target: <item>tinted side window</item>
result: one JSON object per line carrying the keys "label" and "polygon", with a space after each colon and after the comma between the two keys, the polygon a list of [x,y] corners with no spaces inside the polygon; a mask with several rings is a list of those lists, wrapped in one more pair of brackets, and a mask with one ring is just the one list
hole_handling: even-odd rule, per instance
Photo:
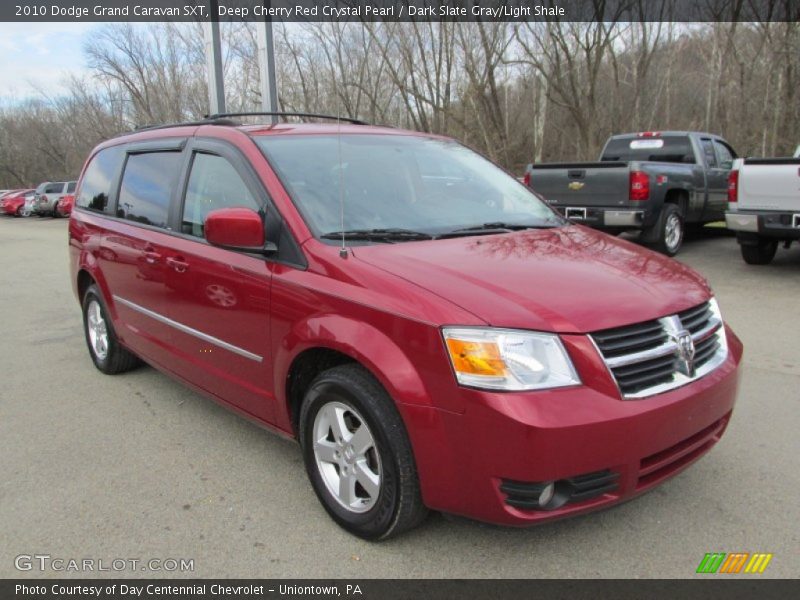
{"label": "tinted side window", "polygon": [[152,152],[140,154],[132,154],[128,158],[122,180],[117,208],[117,216],[140,223],[167,228],[170,201],[180,167],[181,154],[177,152]]}
{"label": "tinted side window", "polygon": [[111,213],[111,208],[108,204],[112,184],[124,157],[124,151],[120,145],[102,150],[93,157],[84,174],[76,201],[77,206],[97,211]]}
{"label": "tinted side window", "polygon": [[707,139],[703,139],[701,142],[703,151],[707,166],[710,167],[716,167],[717,165],[716,154],[715,156],[713,145],[711,140]]}
{"label": "tinted side window", "polygon": [[68,186],[67,187],[67,193],[70,194],[74,193],[76,188],[77,182],[69,182]]}
{"label": "tinted side window", "polygon": [[63,181],[58,183],[52,183],[47,185],[44,190],[44,194],[58,194],[62,192],[64,187]]}
{"label": "tinted side window", "polygon": [[208,212],[215,209],[233,207],[242,207],[259,210],[260,206],[234,168],[225,158],[209,154],[197,153],[194,158],[187,187],[181,227],[182,232],[200,237],[204,235],[204,222]]}

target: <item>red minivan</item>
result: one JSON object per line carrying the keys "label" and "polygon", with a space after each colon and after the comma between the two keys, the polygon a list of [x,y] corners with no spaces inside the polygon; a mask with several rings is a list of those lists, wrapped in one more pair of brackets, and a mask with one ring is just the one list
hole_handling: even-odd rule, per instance
{"label": "red minivan", "polygon": [[191,124],[153,128],[113,139],[94,149],[81,175],[69,228],[72,285],[83,308],[85,334],[91,358],[102,373],[121,373],[144,361],[262,425],[299,441],[310,481],[324,508],[345,529],[368,540],[388,537],[420,524],[429,509],[507,525],[527,525],[604,508],[641,494],[690,465],[717,443],[729,422],[737,390],[742,344],[724,322],[707,281],[688,267],[633,244],[566,221],[510,175],[459,143],[439,136],[360,124],[282,123],[244,126],[226,115]]}

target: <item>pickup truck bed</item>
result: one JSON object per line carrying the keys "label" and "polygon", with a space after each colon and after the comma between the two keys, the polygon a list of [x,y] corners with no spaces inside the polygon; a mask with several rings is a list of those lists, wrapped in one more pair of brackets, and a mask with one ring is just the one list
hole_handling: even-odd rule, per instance
{"label": "pickup truck bed", "polygon": [[[693,191],[704,186],[703,174],[696,171],[693,165],[676,164],[657,162],[610,162],[552,163],[531,166],[531,187],[544,196],[547,202],[568,218],[599,228],[612,230],[616,228],[645,228],[655,224],[659,215],[657,208],[663,203],[667,194],[671,192],[685,192],[686,208],[685,222],[699,222],[703,215],[703,207],[690,200]],[[647,176],[647,186],[649,193],[644,200],[632,200],[629,195],[632,173],[641,173]]]}

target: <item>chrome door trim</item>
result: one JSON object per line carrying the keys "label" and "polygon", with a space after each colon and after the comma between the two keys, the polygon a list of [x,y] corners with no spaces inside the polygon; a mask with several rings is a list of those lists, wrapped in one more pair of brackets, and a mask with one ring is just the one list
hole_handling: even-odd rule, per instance
{"label": "chrome door trim", "polygon": [[196,337],[216,346],[227,350],[231,352],[254,361],[259,362],[263,362],[263,357],[259,355],[255,354],[205,333],[173,320],[165,316],[113,294],[114,301],[118,302],[138,312],[187,334]]}

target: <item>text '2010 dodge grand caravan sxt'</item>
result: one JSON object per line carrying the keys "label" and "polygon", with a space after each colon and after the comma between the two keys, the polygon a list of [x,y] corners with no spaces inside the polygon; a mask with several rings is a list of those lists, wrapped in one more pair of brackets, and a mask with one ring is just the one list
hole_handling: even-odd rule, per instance
{"label": "text '2010 dodge grand caravan sxt'", "polygon": [[69,233],[72,283],[83,308],[85,334],[92,360],[100,371],[111,374],[129,370],[141,359],[254,420],[299,441],[312,487],[331,517],[350,532],[368,539],[386,538],[420,523],[429,508],[506,525],[527,525],[602,508],[636,496],[672,476],[706,453],[723,435],[734,404],[743,345],[722,320],[719,307],[704,279],[686,266],[622,240],[565,221],[523,185],[465,146],[438,136],[357,124],[280,124],[243,126],[229,120],[209,119],[199,123],[150,129],[110,140],[93,151],[82,173]]}

